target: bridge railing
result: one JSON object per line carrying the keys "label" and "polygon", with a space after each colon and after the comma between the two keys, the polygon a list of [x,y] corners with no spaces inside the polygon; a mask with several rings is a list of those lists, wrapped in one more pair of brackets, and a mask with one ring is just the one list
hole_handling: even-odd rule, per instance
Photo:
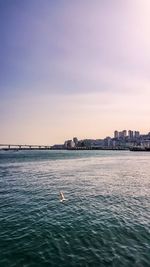
{"label": "bridge railing", "polygon": [[39,149],[43,150],[45,149],[46,150],[51,149],[51,146],[47,145],[36,145],[20,144],[0,144],[0,149],[15,150],[24,150],[22,149],[30,150],[37,149],[41,150]]}

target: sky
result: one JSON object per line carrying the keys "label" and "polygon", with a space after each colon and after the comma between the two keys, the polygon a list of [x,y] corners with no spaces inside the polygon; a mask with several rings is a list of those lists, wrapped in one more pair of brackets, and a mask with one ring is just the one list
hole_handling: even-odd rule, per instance
{"label": "sky", "polygon": [[98,139],[113,135],[114,130],[138,130],[142,133],[150,132],[150,27],[150,0],[144,0],[48,0],[0,0],[0,143],[25,144],[50,144],[61,143],[76,136],[80,139],[89,138]]}

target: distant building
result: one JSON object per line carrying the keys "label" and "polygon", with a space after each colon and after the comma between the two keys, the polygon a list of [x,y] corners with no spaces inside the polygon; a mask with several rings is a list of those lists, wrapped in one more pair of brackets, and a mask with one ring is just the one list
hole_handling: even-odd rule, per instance
{"label": "distant building", "polygon": [[125,130],[122,131],[123,138],[125,138],[127,135],[127,131]]}
{"label": "distant building", "polygon": [[140,132],[139,131],[135,131],[134,136],[135,138],[139,138],[140,136]]}
{"label": "distant building", "polygon": [[102,148],[104,144],[103,140],[101,139],[95,139],[97,140],[93,140],[91,146],[91,148],[96,149],[102,149]]}
{"label": "distant building", "polygon": [[124,131],[119,132],[119,138],[124,139],[127,135],[127,131],[126,130],[122,130]]}
{"label": "distant building", "polygon": [[119,132],[119,139],[122,138],[122,132]]}
{"label": "distant building", "polygon": [[133,139],[133,135],[134,137],[133,132],[134,131],[129,130],[128,133],[128,135],[129,139]]}
{"label": "distant building", "polygon": [[104,146],[108,148],[110,148],[112,145],[112,141],[111,137],[106,137],[104,140]]}
{"label": "distant building", "polygon": [[83,147],[87,148],[88,149],[92,148],[94,140],[95,139],[85,139],[81,141],[80,146]]}
{"label": "distant building", "polygon": [[112,147],[115,148],[117,147],[117,141],[113,140],[112,143]]}
{"label": "distant building", "polygon": [[73,143],[74,141],[76,148],[78,144],[78,140],[77,137],[74,137],[73,139]]}
{"label": "distant building", "polygon": [[64,146],[66,149],[70,149],[75,148],[75,144],[73,140],[67,140],[66,142],[65,140]]}
{"label": "distant building", "polygon": [[118,139],[119,137],[119,133],[116,129],[114,132],[114,138]]}

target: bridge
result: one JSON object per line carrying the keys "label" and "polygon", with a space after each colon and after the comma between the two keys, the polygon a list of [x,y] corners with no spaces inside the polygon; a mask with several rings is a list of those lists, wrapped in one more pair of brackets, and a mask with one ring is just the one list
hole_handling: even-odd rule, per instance
{"label": "bridge", "polygon": [[51,149],[51,146],[47,145],[36,145],[20,144],[0,144],[0,150],[17,150],[15,151],[20,150],[47,150]]}

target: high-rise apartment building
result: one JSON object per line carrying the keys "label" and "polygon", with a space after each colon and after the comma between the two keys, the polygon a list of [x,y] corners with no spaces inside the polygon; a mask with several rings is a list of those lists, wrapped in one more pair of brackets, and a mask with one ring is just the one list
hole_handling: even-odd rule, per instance
{"label": "high-rise apartment building", "polygon": [[116,129],[114,132],[114,138],[118,139],[119,137],[119,133]]}
{"label": "high-rise apartment building", "polygon": [[119,138],[120,138],[124,139],[127,135],[127,131],[126,130],[122,130],[124,131],[119,132]]}
{"label": "high-rise apartment building", "polygon": [[133,139],[133,132],[134,131],[130,130],[129,129],[128,134],[129,139]]}
{"label": "high-rise apartment building", "polygon": [[125,130],[123,130],[122,133],[123,138],[125,138],[127,135],[127,131]]}
{"label": "high-rise apartment building", "polygon": [[139,131],[135,131],[134,136],[135,138],[139,138],[140,134],[140,132]]}

